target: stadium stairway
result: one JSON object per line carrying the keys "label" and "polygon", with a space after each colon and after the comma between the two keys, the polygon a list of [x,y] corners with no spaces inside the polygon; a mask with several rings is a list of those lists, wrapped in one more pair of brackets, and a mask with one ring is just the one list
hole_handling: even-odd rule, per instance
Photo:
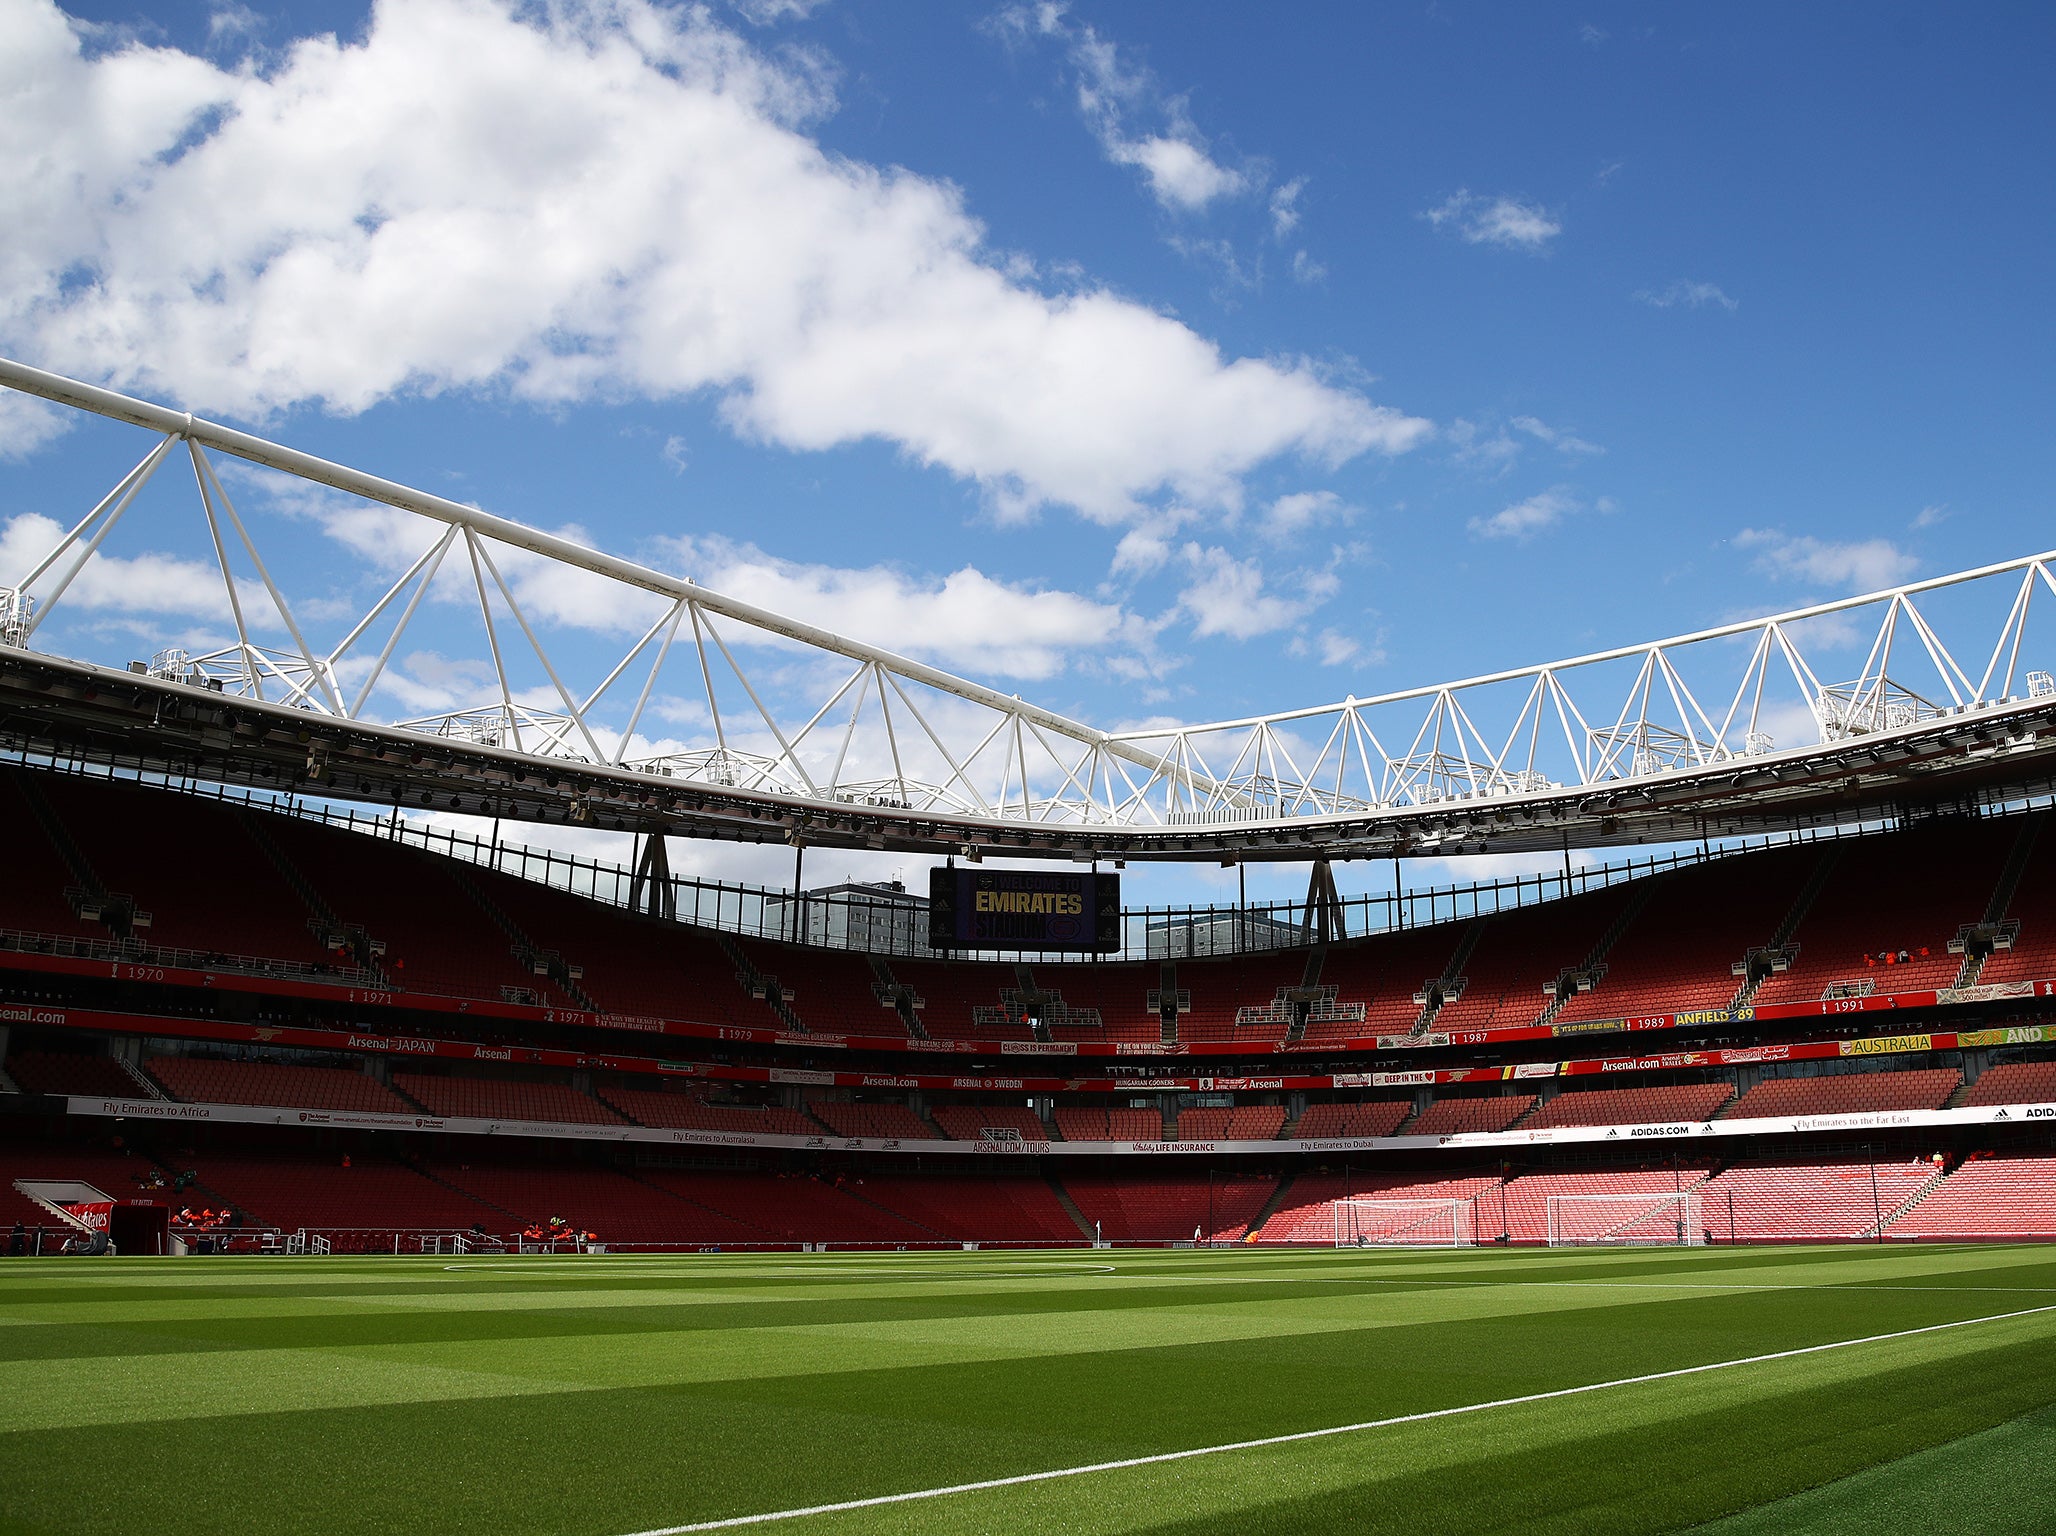
{"label": "stadium stairway", "polygon": [[142,1097],[155,1100],[166,1100],[169,1096],[154,1080],[137,1065],[123,1057],[117,1056],[111,1058],[118,1069],[133,1082]]}
{"label": "stadium stairway", "polygon": [[622,1175],[655,1194],[679,1202],[692,1211],[704,1229],[719,1232],[724,1224],[734,1229],[729,1241],[765,1241],[772,1235],[766,1230],[696,1199],[683,1190],[671,1188],[653,1181],[637,1170],[623,1168]]}
{"label": "stadium stairway", "polygon": [[1182,1013],[1190,1007],[1190,993],[1179,990],[1177,983],[1177,967],[1174,961],[1165,961],[1159,965],[1159,985],[1154,994],[1160,1022],[1159,1044],[1173,1048],[1178,1042],[1178,1027]]}
{"label": "stadium stairway", "polygon": [[[346,927],[300,868],[270,834],[266,826],[267,818],[244,807],[234,807],[231,813],[252,843],[308,910],[307,926],[325,943],[347,932]],[[380,987],[393,987],[393,981],[369,950],[368,944],[359,939],[351,941],[351,957]]]}
{"label": "stadium stairway", "polygon": [[[499,905],[492,900],[477,880],[457,862],[452,861],[450,871],[453,881],[508,938],[515,958],[524,970],[536,975],[537,981],[553,985],[583,1009],[596,1013],[603,1011],[570,974],[570,968],[562,956],[541,946]],[[547,966],[544,973],[535,973],[534,966],[539,960]]]}
{"label": "stadium stairway", "polygon": [[[1309,949],[1302,971],[1300,986],[1302,992],[1309,993],[1318,985],[1325,958],[1326,944],[1316,943]],[[1295,1006],[1293,1020],[1282,1042],[1288,1046],[1297,1044],[1304,1039],[1308,1025],[1310,1009],[1303,1003]]]}
{"label": "stadium stairway", "polygon": [[887,1205],[864,1192],[862,1179],[836,1185],[841,1193],[871,1208],[886,1217],[906,1223],[915,1227],[921,1232],[937,1240],[951,1240],[950,1235],[906,1212]]}
{"label": "stadium stairway", "polygon": [[718,946],[735,967],[735,978],[744,991],[765,1004],[788,1031],[806,1033],[806,1027],[786,1000],[776,977],[763,973],[736,939],[726,933],[716,932],[712,936]]}
{"label": "stadium stairway", "polygon": [[1076,1226],[1080,1235],[1088,1240],[1094,1237],[1093,1225],[1084,1214],[1053,1169],[1044,1169],[1045,1178],[1058,1203]]}
{"label": "stadium stairway", "polygon": [[1579,995],[1576,990],[1564,990],[1574,976],[1590,976],[1595,981],[1604,976],[1608,955],[1627,933],[1654,895],[1657,881],[1649,880],[1632,889],[1627,901],[1590,950],[1577,965],[1559,974],[1556,985],[1556,995],[1540,1012],[1534,1023],[1541,1026],[1549,1025],[1571,1000]]}
{"label": "stadium stairway", "polygon": [[1438,975],[1425,986],[1421,1009],[1408,1033],[1416,1037],[1428,1032],[1445,1005],[1461,996],[1467,980],[1462,973],[1484,933],[1488,918],[1476,917],[1465,924],[1460,932],[1456,946]]}
{"label": "stadium stairway", "polygon": [[1860,1235],[1867,1238],[1874,1238],[1881,1232],[1889,1231],[1894,1223],[1908,1216],[1941,1186],[1947,1176],[1946,1170],[1938,1169],[1933,1177],[1907,1198],[1895,1209],[1885,1215],[1882,1221],[1875,1224]]}
{"label": "stadium stairway", "polygon": [[914,989],[898,982],[884,956],[873,954],[866,957],[874,978],[873,992],[882,1005],[889,1004],[911,1037],[918,1040],[931,1039],[914,1004]]}
{"label": "stadium stairway", "polygon": [[103,881],[69,832],[43,792],[36,773],[15,772],[10,774],[22,802],[83,892],[105,905],[111,896]]}
{"label": "stadium stairway", "polygon": [[400,1166],[461,1199],[485,1206],[502,1215],[512,1224],[518,1224],[520,1219],[514,1211],[483,1194],[463,1188],[434,1172],[427,1163],[415,1157],[401,1155],[395,1158]]}
{"label": "stadium stairway", "polygon": [[1830,847],[1817,863],[1766,945],[1749,949],[1732,967],[1743,980],[1728,1005],[1731,1009],[1748,1006],[1766,981],[1774,974],[1771,965],[1773,959],[1790,955],[1793,937],[1818,899],[1840,861],[1841,849]]}
{"label": "stadium stairway", "polygon": [[[2029,816],[2017,835],[1979,926],[1988,935],[1995,935],[2006,926],[2018,891],[2050,812],[2044,811]],[[1966,942],[1963,961],[1954,984],[1957,988],[1979,984],[1996,953],[1981,946],[1978,953]],[[2009,942],[2017,940],[2018,922],[2012,922],[2013,937]]]}
{"label": "stadium stairway", "polygon": [[1286,1204],[1298,1176],[1296,1172],[1286,1172],[1280,1179],[1270,1197],[1251,1220],[1242,1241],[1255,1242],[1267,1222]]}

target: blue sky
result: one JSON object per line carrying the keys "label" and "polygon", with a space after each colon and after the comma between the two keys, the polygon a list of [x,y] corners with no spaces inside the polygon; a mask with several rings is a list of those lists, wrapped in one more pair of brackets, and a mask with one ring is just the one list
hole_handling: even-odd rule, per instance
{"label": "blue sky", "polygon": [[[911,6],[760,0],[693,13],[627,4],[512,13],[481,0],[356,7],[0,4],[0,335],[6,354],[249,425],[281,440],[663,564],[1101,723],[1222,717],[1379,691],[1637,640],[2049,547],[2053,16],[2044,6]],[[0,556],[35,543],[24,516],[69,521],[139,452],[115,432],[0,412]],[[126,554],[170,563],[110,570],[93,609],[57,638],[87,654],[219,637],[219,615],[180,601],[180,561],[203,552],[190,521],[138,529]],[[376,539],[251,481],[252,514],[289,534],[280,574],[300,599],[340,612],[377,582]],[[567,607],[552,645],[605,648]],[[437,703],[426,662],[392,714]]]}

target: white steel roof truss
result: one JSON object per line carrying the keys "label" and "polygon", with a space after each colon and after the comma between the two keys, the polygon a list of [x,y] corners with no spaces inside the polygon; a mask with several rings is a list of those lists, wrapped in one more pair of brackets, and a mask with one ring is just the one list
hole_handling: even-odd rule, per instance
{"label": "white steel roof truss", "polygon": [[811,797],[821,798],[821,790],[806,770],[712,622],[709,614],[703,617],[707,635],[712,638],[766,726],[777,741],[785,760],[798,776]]}
{"label": "white steel roof truss", "polygon": [[[188,448],[202,482],[203,498],[210,487],[252,561],[274,607],[306,664],[328,698],[334,713],[342,715],[342,702],[320,660],[307,644],[287,602],[271,575],[225,489],[215,474],[211,463],[199,445],[189,441]],[[303,688],[297,691],[305,697]]]}
{"label": "white steel roof truss", "polygon": [[[189,448],[196,485],[200,494],[203,512],[218,565],[230,605],[240,652],[247,658],[250,641],[241,600],[232,572],[216,514],[196,451],[189,441]],[[261,678],[250,673],[249,680],[253,695],[261,701],[266,699]]]}
{"label": "white steel roof truss", "polygon": [[489,549],[480,541],[478,552],[506,604],[544,670],[570,718],[592,754],[590,761],[604,763],[608,759],[593,737],[577,704],[562,681],[504,578],[491,558]]}
{"label": "white steel roof truss", "polygon": [[24,638],[31,637],[145,486],[177,439],[167,436],[157,443],[78,524],[68,531],[16,586],[26,593],[71,548],[97,519],[100,523],[71,567],[63,574],[52,593],[42,595],[38,611],[26,625]]}
{"label": "white steel roof truss", "polygon": [[[1978,686],[1978,696],[2004,699],[2011,696],[2020,650],[2025,637],[2026,621],[2037,576],[2048,579],[2046,569],[2038,562],[2024,572],[2007,617],[1994,646],[1991,658]],[[2001,654],[2007,655],[2006,671],[1995,692],[1988,695]]]}
{"label": "white steel roof truss", "polygon": [[526,751],[503,656],[492,617],[490,604],[479,557],[479,542],[476,533],[467,527],[465,531],[465,540],[481,614],[499,685],[502,703],[517,750]]}
{"label": "white steel roof truss", "polygon": [[912,717],[951,770],[951,778],[936,790],[939,796],[950,795],[950,784],[960,785],[970,798],[967,803],[978,813],[989,813],[991,808],[967,773],[932,726],[897,676],[889,671],[883,674]]}
{"label": "white steel roof truss", "polygon": [[418,576],[420,580],[404,608],[363,686],[344,712],[350,718],[359,718],[418,604],[430,585],[446,551],[459,531],[452,526],[431,543],[330,653],[328,663],[332,669],[362,635],[374,624],[403,588]]}

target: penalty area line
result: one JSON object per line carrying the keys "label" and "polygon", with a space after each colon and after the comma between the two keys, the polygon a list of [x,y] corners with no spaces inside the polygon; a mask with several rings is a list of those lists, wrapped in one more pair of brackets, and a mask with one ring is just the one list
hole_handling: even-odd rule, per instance
{"label": "penalty area line", "polygon": [[910,1491],[648,1529],[630,1536],[685,1536],[689,1533],[739,1528],[929,1500],[964,1494],[1046,1482],[1353,1434],[1766,1363],[2055,1312],[2055,1304],[1942,1323],[1481,1402],[1343,1425]]}

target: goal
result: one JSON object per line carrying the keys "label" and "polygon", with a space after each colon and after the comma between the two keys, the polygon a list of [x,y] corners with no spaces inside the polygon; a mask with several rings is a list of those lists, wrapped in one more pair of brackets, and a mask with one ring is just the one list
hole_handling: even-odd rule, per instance
{"label": "goal", "polygon": [[1547,1199],[1547,1239],[1549,1246],[1691,1246],[1704,1244],[1700,1196],[1695,1190],[1669,1193],[1551,1195]]}
{"label": "goal", "polygon": [[1415,1198],[1411,1199],[1346,1199],[1333,1202],[1335,1247],[1398,1246],[1474,1246],[1473,1201],[1466,1199]]}

